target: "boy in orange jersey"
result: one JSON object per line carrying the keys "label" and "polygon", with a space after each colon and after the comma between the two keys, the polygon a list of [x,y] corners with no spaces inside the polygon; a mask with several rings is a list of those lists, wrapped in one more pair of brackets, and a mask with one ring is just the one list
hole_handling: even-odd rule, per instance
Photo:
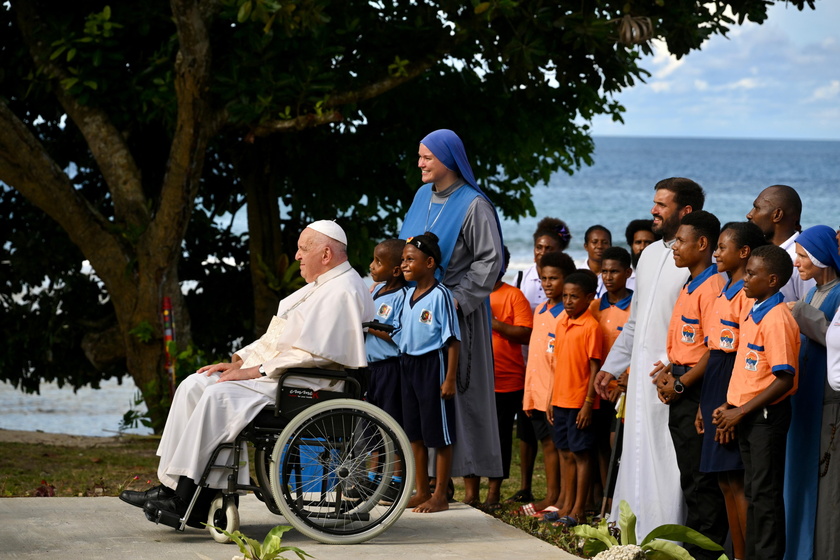
{"label": "boy in orange jersey", "polygon": [[[632,274],[631,255],[627,250],[621,247],[610,247],[603,252],[601,276],[606,291],[600,299],[595,299],[590,305],[590,311],[598,322],[604,336],[604,357],[608,354],[629,316],[633,291],[627,288],[627,282]],[[611,436],[614,432],[616,413],[614,403],[626,387],[627,371],[617,381],[611,384],[610,397],[612,401],[601,400],[599,408],[594,412],[593,427],[595,433],[601,483],[602,488],[606,488],[606,479],[609,460],[612,445]]]}
{"label": "boy in orange jersey", "polygon": [[798,357],[801,343],[799,329],[779,291],[788,281],[794,269],[786,250],[774,245],[767,245],[753,249],[747,265],[743,289],[748,297],[755,299],[755,303],[742,318],[740,324],[740,341],[725,403],[713,412],[713,423],[716,427],[720,441],[727,441],[735,430],[745,468],[745,494],[748,501],[746,540],[747,558],[759,558],[763,560],[782,560],[785,552],[785,526],[783,493],[786,443],[791,416],[790,395],[796,391],[798,380]]}
{"label": "boy in orange jersey", "polygon": [[533,318],[533,329],[530,340],[522,407],[525,414],[529,417],[534,429],[536,437],[542,444],[546,481],[546,496],[540,501],[523,505],[519,510],[521,514],[531,516],[540,516],[548,512],[557,510],[555,505],[560,495],[560,480],[558,456],[552,438],[552,428],[547,419],[546,406],[550,393],[550,386],[554,371],[555,328],[557,324],[557,319],[563,311],[562,292],[565,278],[576,271],[574,262],[567,254],[560,252],[551,252],[543,255],[537,263],[543,290],[548,298],[546,302],[537,306]]}
{"label": "boy in orange jersey", "polygon": [[[714,474],[700,472],[702,436],[696,432],[695,421],[702,388],[702,378],[708,358],[705,336],[714,326],[714,304],[724,285],[724,280],[712,262],[712,256],[717,244],[721,222],[707,211],[697,211],[683,217],[675,238],[673,249],[676,267],[688,268],[690,275],[689,280],[682,289],[674,306],[668,331],[667,348],[670,365],[653,370],[660,400],[669,406],[669,429],[675,449],[681,485],[687,508],[685,525],[700,532],[722,546],[725,542],[728,531],[724,497]],[[692,545],[686,545],[688,552],[696,558],[714,560],[720,555]]]}
{"label": "boy in orange jersey", "polygon": [[588,309],[597,289],[597,278],[588,272],[581,271],[568,276],[565,280],[562,297],[565,313],[558,318],[556,329],[555,368],[548,412],[554,427],[554,443],[560,455],[562,484],[564,500],[555,504],[559,511],[544,515],[546,521],[555,521],[567,526],[575,526],[584,516],[586,501],[589,495],[594,467],[595,437],[592,426],[593,410],[599,407],[594,385],[594,380],[604,356],[603,335],[598,322]]}

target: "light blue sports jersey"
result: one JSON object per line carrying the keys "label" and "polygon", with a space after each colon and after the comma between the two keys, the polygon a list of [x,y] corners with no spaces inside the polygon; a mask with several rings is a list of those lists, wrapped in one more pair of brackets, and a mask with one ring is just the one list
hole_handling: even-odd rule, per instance
{"label": "light blue sports jersey", "polygon": [[419,297],[416,301],[412,301],[415,290],[414,286],[408,289],[400,318],[392,337],[403,354],[419,356],[443,348],[447,341],[453,337],[460,341],[460,330],[452,292],[438,281],[434,287]]}
{"label": "light blue sports jersey", "polygon": [[[374,321],[390,325],[395,325],[402,311],[407,291],[406,286],[398,289],[385,292],[384,288],[385,284],[380,284],[375,288],[373,296],[375,311]],[[400,352],[396,344],[367,333],[365,337],[365,344],[368,364],[398,356]]]}

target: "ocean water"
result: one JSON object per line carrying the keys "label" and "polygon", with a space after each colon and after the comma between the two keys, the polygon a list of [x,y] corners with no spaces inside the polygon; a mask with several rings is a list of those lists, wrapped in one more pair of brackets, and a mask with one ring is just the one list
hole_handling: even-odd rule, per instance
{"label": "ocean water", "polygon": [[[624,229],[630,220],[649,217],[655,183],[664,178],[679,176],[691,178],[703,186],[707,193],[705,209],[715,214],[722,222],[743,220],[757,194],[771,184],[787,184],[798,190],[803,202],[802,227],[823,224],[836,228],[840,225],[840,141],[731,140],[667,138],[596,137],[595,165],[581,170],[572,177],[558,172],[546,186],[537,187],[533,193],[537,216],[502,222],[504,238],[512,256],[507,279],[533,262],[533,233],[540,218],[547,216],[562,218],[569,226],[573,236],[568,252],[576,259],[584,258],[583,235],[588,226],[600,224],[612,231],[614,244],[625,246]],[[130,408],[136,390],[129,381],[121,385],[113,381],[96,390],[85,388],[76,393],[67,388],[59,389],[55,384],[44,384],[41,396],[23,394],[0,382],[0,428],[86,435],[111,435],[118,427],[123,414]],[[132,432],[149,433],[147,429],[140,428]]]}
{"label": "ocean water", "polygon": [[583,234],[590,225],[601,224],[612,232],[614,244],[626,247],[624,229],[631,219],[650,218],[655,183],[662,179],[677,176],[692,178],[706,190],[705,210],[714,213],[722,223],[744,219],[758,193],[766,187],[775,184],[786,184],[796,189],[803,201],[802,228],[823,223],[837,229],[840,224],[840,141],[807,141],[601,137],[596,139],[595,165],[581,170],[572,176],[561,173],[555,174],[547,185],[536,188],[533,193],[537,216],[518,221],[502,220],[505,242],[512,255],[507,279],[533,262],[533,233],[539,220],[546,216],[558,217],[568,224],[573,236],[567,252],[575,259],[584,259]]}

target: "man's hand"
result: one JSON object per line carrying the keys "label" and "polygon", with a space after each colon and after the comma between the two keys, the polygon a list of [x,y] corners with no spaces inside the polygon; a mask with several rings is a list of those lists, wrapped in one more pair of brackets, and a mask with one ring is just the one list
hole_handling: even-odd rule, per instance
{"label": "man's hand", "polygon": [[595,389],[599,396],[606,399],[609,399],[609,385],[612,380],[616,378],[611,373],[601,369],[596,375],[594,382]]}
{"label": "man's hand", "polygon": [[229,369],[223,373],[217,382],[235,381],[255,379],[263,376],[259,371],[259,366],[255,366],[250,368],[242,369],[237,368],[233,369]]}
{"label": "man's hand", "polygon": [[[743,407],[730,407],[729,403],[725,403],[713,411],[712,423],[717,427],[718,432],[726,432],[734,429],[737,424],[743,419]],[[716,434],[716,441],[718,438],[718,434]]]}
{"label": "man's hand", "polygon": [[197,370],[197,373],[202,373],[209,377],[211,375],[217,372],[225,372],[232,369],[237,369],[241,366],[243,362],[242,360],[239,360],[228,363],[221,363],[206,365]]}

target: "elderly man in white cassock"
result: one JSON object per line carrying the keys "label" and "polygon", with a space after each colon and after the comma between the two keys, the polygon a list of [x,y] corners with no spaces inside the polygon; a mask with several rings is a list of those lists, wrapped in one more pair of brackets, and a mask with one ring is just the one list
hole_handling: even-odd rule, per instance
{"label": "elderly man in white cassock", "polygon": [[[230,362],[204,366],[181,383],[176,391],[157,453],[160,457],[158,476],[162,484],[145,492],[123,491],[120,496],[123,501],[145,509],[148,519],[154,519],[158,510],[184,515],[211,454],[220,443],[231,442],[264,407],[274,404],[278,379],[287,369],[300,367],[329,369],[358,368],[367,366],[362,323],[373,319],[374,307],[367,285],[349,263],[346,251],[346,233],[333,221],[321,220],[308,225],[299,236],[296,258],[300,263],[300,273],[308,284],[281,301],[266,333],[256,341],[234,353]],[[216,490],[226,485],[224,472],[213,472],[209,478],[187,523],[200,528]],[[342,390],[328,379],[289,377],[284,386]],[[249,470],[243,467],[239,471],[240,483],[248,484]],[[219,455],[220,464],[228,461],[230,450]]]}

